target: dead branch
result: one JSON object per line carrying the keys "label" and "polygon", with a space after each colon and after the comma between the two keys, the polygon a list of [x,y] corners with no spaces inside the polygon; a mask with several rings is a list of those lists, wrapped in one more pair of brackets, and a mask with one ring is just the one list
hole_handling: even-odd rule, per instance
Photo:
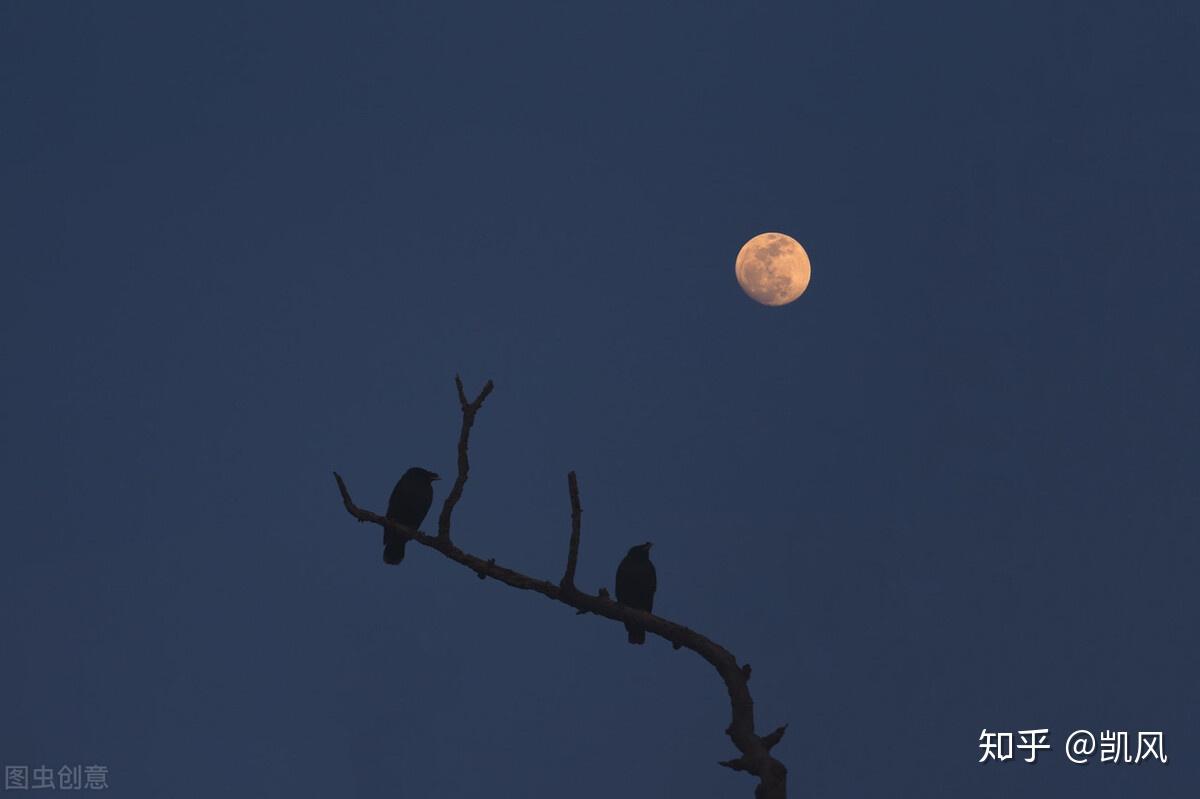
{"label": "dead branch", "polygon": [[408,540],[415,541],[472,570],[481,579],[490,577],[514,588],[533,591],[576,609],[578,613],[593,613],[620,623],[634,622],[671,643],[675,649],[686,648],[696,653],[712,665],[725,683],[731,704],[731,722],[725,731],[741,756],[718,764],[735,770],[748,772],[760,779],[755,791],[755,799],[785,799],[787,768],[769,752],[783,738],[787,724],[762,737],[755,734],[753,701],[748,688],[750,673],[748,664],[740,667],[732,653],[696,631],[656,615],[622,605],[611,599],[605,587],[595,595],[580,592],[574,584],[580,537],[581,511],[577,481],[574,472],[567,474],[572,511],[572,525],[566,569],[560,585],[525,575],[497,564],[494,558],[485,560],[460,549],[450,541],[450,516],[463,491],[469,469],[467,453],[469,434],[475,415],[495,386],[489,379],[474,401],[467,401],[460,377],[455,377],[463,419],[458,446],[458,476],[441,512],[436,536],[410,529],[354,504],[344,480],[338,473],[334,473],[345,509],[360,522],[369,522],[390,528]]}
{"label": "dead branch", "polygon": [[450,539],[451,515],[455,506],[461,497],[469,472],[468,446],[470,429],[473,425],[476,414],[494,387],[493,381],[488,380],[474,401],[468,402],[460,376],[456,375],[455,380],[462,416],[458,447],[457,474],[453,487],[446,497],[438,522],[438,538],[447,543]]}
{"label": "dead branch", "polygon": [[580,504],[577,478],[575,472],[571,470],[568,474],[568,485],[571,508],[571,531],[566,568],[560,586],[565,590],[573,590],[579,547],[582,509]]}

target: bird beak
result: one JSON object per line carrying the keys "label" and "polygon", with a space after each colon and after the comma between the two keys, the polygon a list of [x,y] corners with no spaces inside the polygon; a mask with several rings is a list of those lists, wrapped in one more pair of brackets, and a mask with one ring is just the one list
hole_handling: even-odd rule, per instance
{"label": "bird beak", "polygon": [[430,477],[431,481],[435,481],[442,480],[440,476],[436,474],[433,474],[431,478]]}
{"label": "bird beak", "polygon": [[653,543],[651,542],[647,542],[645,545],[648,549],[653,547]]}

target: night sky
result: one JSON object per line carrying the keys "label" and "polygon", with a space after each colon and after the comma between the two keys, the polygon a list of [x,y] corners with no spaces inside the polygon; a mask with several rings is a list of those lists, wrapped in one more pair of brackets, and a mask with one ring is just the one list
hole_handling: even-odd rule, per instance
{"label": "night sky", "polygon": [[[570,533],[566,471],[578,471],[584,514],[578,584],[598,591],[631,544],[655,541],[659,614],[702,631],[751,664],[759,733],[791,723],[775,755],[789,767],[791,797],[1184,797],[1200,786],[1200,270],[1200,6],[1193,2],[475,3],[0,3],[0,519],[0,763],[106,765],[113,797],[750,797],[756,780],[715,765],[733,756],[726,689],[708,663],[657,638],[630,647],[621,625],[476,576],[417,544],[399,568],[382,564],[379,528],[346,515],[331,474],[338,469],[360,506],[382,513],[394,481],[413,464],[453,476],[460,414],[452,378],[497,384],[472,431],[472,475],[455,515],[455,542],[476,555],[557,582]],[[754,304],[733,280],[740,245],[763,230],[794,235],[813,260],[808,293],[781,309]],[[1062,746],[1075,729],[1164,731],[1168,763],[1070,765]],[[978,763],[980,731],[1051,730],[1038,762]]]}

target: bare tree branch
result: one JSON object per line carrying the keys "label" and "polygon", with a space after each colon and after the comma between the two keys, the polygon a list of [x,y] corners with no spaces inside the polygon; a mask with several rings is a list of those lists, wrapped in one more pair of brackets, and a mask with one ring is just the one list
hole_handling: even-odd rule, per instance
{"label": "bare tree branch", "polygon": [[574,471],[568,477],[572,508],[572,527],[566,571],[560,585],[530,577],[464,551],[452,543],[449,535],[450,515],[462,492],[469,468],[467,453],[469,430],[480,407],[494,387],[490,379],[475,400],[468,403],[460,379],[455,376],[463,418],[459,442],[459,472],[454,486],[443,507],[436,536],[409,529],[391,520],[355,505],[341,476],[333,472],[347,512],[361,522],[370,522],[391,529],[410,541],[415,541],[472,570],[481,579],[490,577],[514,588],[533,591],[574,608],[580,613],[593,613],[620,623],[632,622],[668,641],[677,649],[686,647],[711,664],[725,683],[731,704],[731,722],[725,731],[741,755],[733,760],[721,761],[720,765],[757,776],[760,781],[755,790],[755,799],[786,799],[787,768],[769,752],[783,738],[786,724],[763,738],[754,733],[754,705],[748,687],[750,672],[748,664],[740,667],[732,653],[696,631],[656,615],[622,605],[612,600],[604,587],[595,595],[582,593],[573,584],[578,555],[581,510]]}
{"label": "bare tree branch", "polygon": [[564,590],[573,589],[579,549],[582,510],[580,504],[577,478],[575,471],[569,471],[568,476],[568,484],[570,501],[572,510],[571,517],[571,524],[572,528],[569,543],[568,557],[565,572],[560,585]]}
{"label": "bare tree branch", "polygon": [[457,475],[454,484],[445,501],[438,522],[438,539],[448,542],[450,538],[451,515],[455,506],[461,497],[469,472],[468,448],[469,434],[476,414],[494,387],[493,381],[488,380],[474,401],[468,402],[460,376],[456,375],[455,380],[462,416],[462,420],[458,445]]}
{"label": "bare tree branch", "polygon": [[766,736],[761,739],[764,746],[768,751],[781,741],[788,725],[784,724]]}

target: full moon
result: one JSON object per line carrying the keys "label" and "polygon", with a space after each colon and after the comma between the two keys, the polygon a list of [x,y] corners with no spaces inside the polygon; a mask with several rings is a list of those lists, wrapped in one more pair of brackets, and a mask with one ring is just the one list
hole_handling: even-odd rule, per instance
{"label": "full moon", "polygon": [[810,263],[806,251],[796,240],[782,233],[768,232],[754,236],[740,249],[735,264],[735,272],[738,283],[748,296],[762,304],[770,306],[783,306],[795,300],[807,289],[810,278]]}

